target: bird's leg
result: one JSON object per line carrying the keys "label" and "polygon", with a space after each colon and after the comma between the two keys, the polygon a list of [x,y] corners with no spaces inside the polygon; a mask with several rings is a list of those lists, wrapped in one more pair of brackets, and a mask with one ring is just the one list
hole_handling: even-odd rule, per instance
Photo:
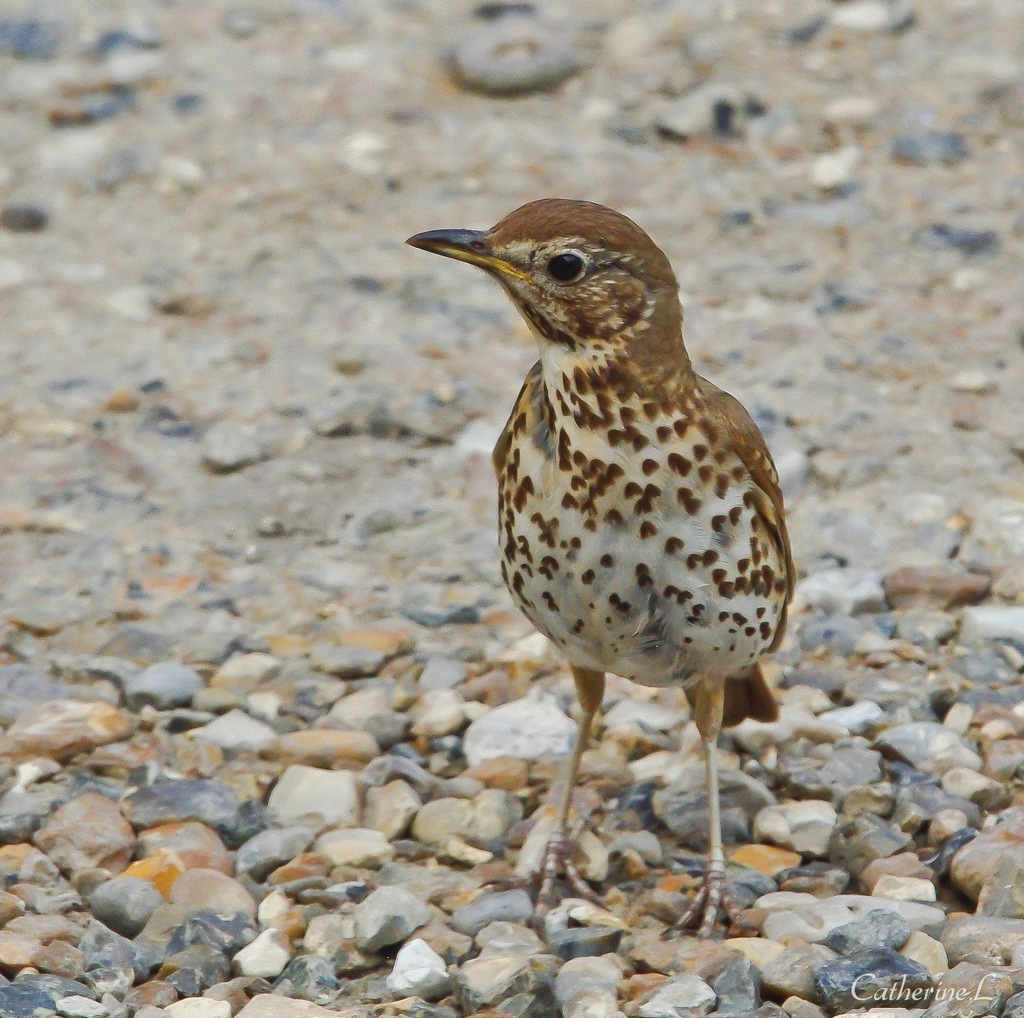
{"label": "bird's leg", "polygon": [[694,901],[676,924],[681,928],[697,926],[698,936],[709,937],[712,933],[719,914],[729,915],[732,909],[725,883],[725,858],[722,840],[722,830],[719,791],[718,763],[716,753],[717,738],[721,728],[724,704],[724,682],[709,680],[701,683],[696,694],[694,706],[694,719],[702,738],[706,767],[709,822],[709,855],[703,883]]}
{"label": "bird's leg", "polygon": [[541,878],[534,920],[542,919],[554,901],[554,883],[561,872],[576,894],[596,903],[601,901],[581,875],[572,858],[582,827],[570,833],[568,829],[568,818],[580,763],[586,747],[592,725],[603,698],[605,683],[604,673],[573,667],[572,671],[582,712],[575,745],[564,775],[565,784],[559,802],[554,831],[548,842],[540,874]]}

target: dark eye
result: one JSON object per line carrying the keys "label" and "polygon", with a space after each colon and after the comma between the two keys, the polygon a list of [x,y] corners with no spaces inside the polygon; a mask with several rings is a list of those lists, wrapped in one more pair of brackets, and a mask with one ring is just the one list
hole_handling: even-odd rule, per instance
{"label": "dark eye", "polygon": [[578,280],[582,275],[585,269],[585,263],[582,257],[574,253],[563,253],[553,256],[547,263],[547,272],[556,281],[566,283]]}

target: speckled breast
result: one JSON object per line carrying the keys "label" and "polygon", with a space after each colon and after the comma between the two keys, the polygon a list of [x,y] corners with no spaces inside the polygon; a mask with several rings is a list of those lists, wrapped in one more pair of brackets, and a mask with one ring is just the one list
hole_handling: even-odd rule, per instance
{"label": "speckled breast", "polygon": [[559,399],[543,391],[539,375],[527,381],[494,457],[499,477],[500,540],[503,575],[517,606],[575,665],[612,672],[647,685],[663,685],[707,674],[734,675],[750,667],[770,647],[786,604],[785,556],[756,509],[756,484],[740,458],[684,407],[675,413],[626,402],[616,408],[614,426],[590,426],[577,415],[558,413]]}

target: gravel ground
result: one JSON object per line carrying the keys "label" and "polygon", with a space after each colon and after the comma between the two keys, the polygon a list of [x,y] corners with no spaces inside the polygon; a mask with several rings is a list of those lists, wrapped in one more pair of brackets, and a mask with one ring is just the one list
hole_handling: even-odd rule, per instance
{"label": "gravel ground", "polygon": [[[1017,0],[702,2],[473,5],[440,0],[22,4],[0,11],[0,457],[5,481],[0,499],[0,1015],[73,1018],[315,1018],[321,1014],[599,1018],[725,1015],[1024,1015],[1024,171],[1024,9]],[[681,693],[612,681],[577,805],[594,811],[579,861],[608,908],[567,900],[535,934],[525,893],[494,884],[534,858],[552,816],[548,792],[572,737],[572,680],[509,602],[498,576],[489,450],[535,352],[511,305],[486,278],[403,247],[406,235],[444,226],[486,227],[526,200],[553,195],[600,200],[636,218],[670,255],[680,277],[694,362],[752,409],[780,463],[801,579],[788,637],[771,668],[784,705],[778,724],[746,723],[721,738],[730,885],[745,911],[728,938],[707,944],[666,931],[696,885],[705,842],[700,749]]]}

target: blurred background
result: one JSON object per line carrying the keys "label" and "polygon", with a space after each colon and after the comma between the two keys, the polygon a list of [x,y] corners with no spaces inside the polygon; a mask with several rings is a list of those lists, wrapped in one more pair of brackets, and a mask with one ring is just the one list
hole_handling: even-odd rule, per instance
{"label": "blurred background", "polygon": [[[462,0],[5,0],[0,6],[0,930],[0,1014],[65,1015],[119,1016],[212,990],[180,1015],[312,1015],[286,995],[336,1003],[348,1018],[396,1013],[389,999],[422,994],[400,1014],[444,1018],[497,1005],[522,1016],[554,1014],[553,986],[570,1017],[619,1014],[696,1013],[821,1016],[859,1007],[858,973],[964,994],[929,1017],[983,1013],[974,995],[992,976],[1004,1015],[1024,1014],[1024,792],[1024,4],[1019,0],[612,0],[512,3]],[[670,932],[704,863],[703,766],[682,690],[609,681],[604,717],[583,763],[581,805],[599,807],[581,864],[615,913],[555,911],[548,953],[525,924],[533,905],[523,890],[504,897],[486,882],[510,872],[571,740],[572,679],[509,601],[498,572],[491,449],[537,350],[504,294],[481,273],[403,246],[419,230],[488,227],[521,203],[547,195],[597,200],[631,215],[671,257],[682,288],[688,347],[699,370],[743,400],[766,434],[783,478],[800,581],[785,643],[768,666],[783,705],[779,723],[734,728],[720,743],[732,890],[760,933],[737,952]],[[238,1010],[275,980],[270,1009]],[[593,954],[575,985],[561,959]],[[791,936],[830,944],[786,950]]]}
{"label": "blurred background", "polygon": [[145,661],[172,652],[211,663],[248,644],[302,651],[317,634],[372,620],[419,625],[427,648],[444,623],[498,619],[513,633],[526,633],[497,580],[489,451],[535,350],[506,298],[483,276],[402,247],[406,235],[443,226],[487,227],[523,201],[554,194],[602,201],[632,215],[670,255],[682,285],[689,347],[701,371],[742,398],[767,434],[785,481],[806,606],[822,615],[885,607],[880,580],[896,567],[949,564],[983,572],[1006,598],[1024,598],[1024,287],[1024,8],[1013,0],[725,2],[460,3],[418,0],[102,4],[71,0],[45,8],[8,5],[0,19],[0,286],[3,303],[0,543],[7,653],[19,660],[58,652],[119,653]]}

